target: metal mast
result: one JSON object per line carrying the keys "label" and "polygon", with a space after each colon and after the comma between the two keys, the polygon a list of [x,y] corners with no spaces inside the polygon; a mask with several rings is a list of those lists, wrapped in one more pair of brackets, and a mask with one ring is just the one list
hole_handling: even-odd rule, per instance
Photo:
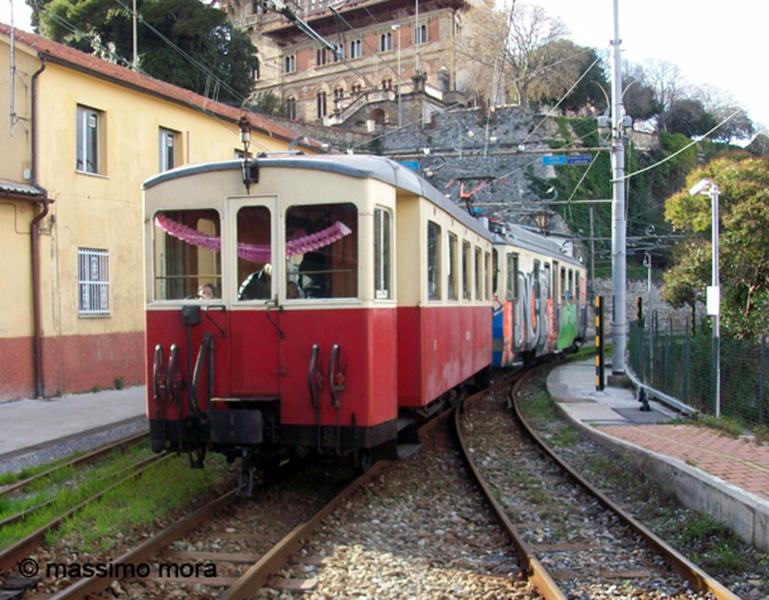
{"label": "metal mast", "polygon": [[612,276],[613,296],[612,343],[613,341],[612,370],[613,374],[625,374],[625,352],[627,340],[626,297],[626,221],[624,167],[625,158],[624,147],[624,109],[622,101],[621,41],[619,37],[619,0],[614,0],[614,27],[612,77],[612,136],[611,147],[613,182],[612,221]]}

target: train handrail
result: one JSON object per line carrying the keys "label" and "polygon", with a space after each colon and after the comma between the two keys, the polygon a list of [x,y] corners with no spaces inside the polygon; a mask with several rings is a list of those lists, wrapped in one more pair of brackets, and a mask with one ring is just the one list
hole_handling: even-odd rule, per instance
{"label": "train handrail", "polygon": [[339,453],[341,445],[341,395],[345,388],[345,377],[341,367],[341,349],[339,344],[333,344],[331,351],[329,363],[328,374],[329,389],[332,407],[336,409],[336,452]]}
{"label": "train handrail", "polygon": [[[208,423],[208,409],[210,409],[210,402],[213,383],[213,356],[214,340],[213,335],[207,332],[204,336],[200,346],[193,371],[189,399],[191,408],[197,418],[203,423]],[[208,358],[207,364],[208,368],[208,387],[207,410],[205,415],[201,411],[198,402],[198,389],[202,367],[202,363],[205,358]]]}

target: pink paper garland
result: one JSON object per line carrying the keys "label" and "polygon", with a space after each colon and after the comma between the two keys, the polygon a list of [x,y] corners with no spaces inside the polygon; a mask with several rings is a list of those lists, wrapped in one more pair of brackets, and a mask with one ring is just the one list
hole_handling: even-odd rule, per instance
{"label": "pink paper garland", "polygon": [[[307,253],[327,246],[352,233],[351,229],[342,222],[338,221],[329,227],[318,232],[293,240],[288,241],[286,245],[286,256],[292,256]],[[216,251],[221,251],[221,241],[219,237],[203,233],[175,221],[161,214],[157,214],[155,218],[155,224],[166,233],[186,243]],[[250,262],[259,263],[266,263],[271,262],[270,247],[266,245],[260,245],[241,242],[238,246],[237,251],[238,256]]]}

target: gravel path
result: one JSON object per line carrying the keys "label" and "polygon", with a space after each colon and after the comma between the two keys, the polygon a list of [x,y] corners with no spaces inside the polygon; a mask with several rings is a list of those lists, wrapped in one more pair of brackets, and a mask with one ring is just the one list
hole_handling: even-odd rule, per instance
{"label": "gravel path", "polygon": [[423,448],[408,460],[395,464],[326,520],[320,530],[281,573],[282,577],[315,579],[312,589],[300,592],[263,588],[259,594],[260,598],[356,599],[531,598],[537,595],[519,575],[516,558],[509,541],[486,506],[465,468],[450,432],[448,422],[444,419],[430,432],[423,436]]}
{"label": "gravel path", "polygon": [[646,544],[588,494],[574,483],[531,442],[518,429],[505,406],[507,391],[480,399],[466,407],[463,424],[465,435],[476,463],[497,493],[497,497],[545,567],[550,571],[569,598],[693,598],[708,597],[691,591],[686,583],[668,569],[661,557],[647,548]]}

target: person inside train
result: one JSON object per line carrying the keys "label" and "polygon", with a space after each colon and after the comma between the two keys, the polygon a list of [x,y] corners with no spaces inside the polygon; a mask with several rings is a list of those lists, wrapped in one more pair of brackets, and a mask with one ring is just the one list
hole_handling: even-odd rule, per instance
{"label": "person inside train", "polygon": [[238,290],[238,299],[242,300],[271,299],[271,279],[272,267],[270,263],[266,263],[261,270],[250,273],[242,282]]}
{"label": "person inside train", "polygon": [[198,292],[198,298],[205,301],[212,300],[216,298],[215,289],[212,283],[205,283],[199,287]]}

